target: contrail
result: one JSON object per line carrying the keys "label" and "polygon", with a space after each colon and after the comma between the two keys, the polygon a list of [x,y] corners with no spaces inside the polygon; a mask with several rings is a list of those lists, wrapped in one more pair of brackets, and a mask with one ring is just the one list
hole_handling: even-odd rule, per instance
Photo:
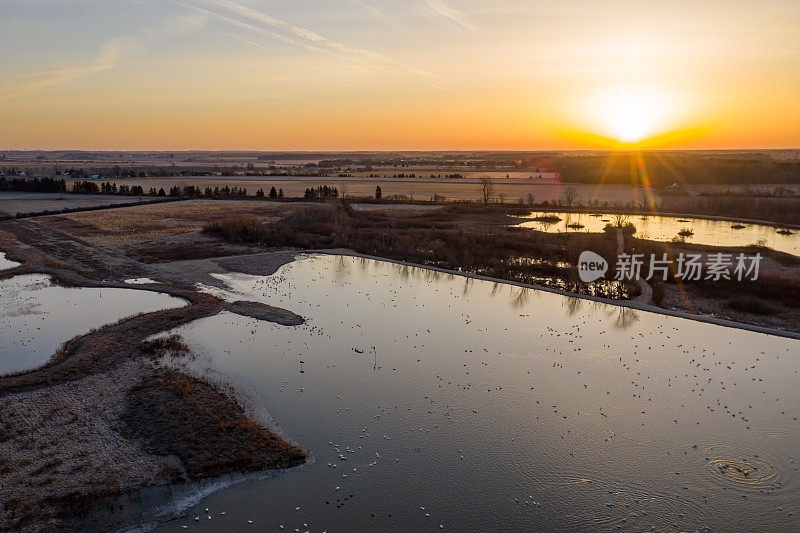
{"label": "contrail", "polygon": [[419,75],[429,76],[430,74],[412,66],[371,51],[354,47],[328,39],[310,30],[296,26],[230,0],[206,0],[206,2],[268,26],[282,30],[295,36],[315,44],[319,47],[333,51],[344,56],[357,57]]}
{"label": "contrail", "polygon": [[[285,36],[253,25],[203,8],[188,4],[175,0],[175,3],[186,8],[217,19],[232,25],[251,31],[294,45],[304,47],[311,50],[319,52],[325,52],[325,50],[302,43]],[[132,0],[137,2],[139,0]]]}
{"label": "contrail", "polygon": [[442,0],[422,0],[425,5],[435,12],[444,17],[473,32],[480,31],[480,28],[473,24],[467,15],[462,12],[451,7]]}
{"label": "contrail", "polygon": [[[280,35],[265,31],[248,24],[224,17],[218,15],[209,11],[176,1],[176,3],[194,11],[202,15],[221,19],[227,22],[256,32],[265,34],[271,37],[287,41],[293,44],[298,44],[291,40],[287,39]],[[274,50],[262,44],[252,41],[231,33],[221,31],[220,33],[229,37],[262,49],[273,52]],[[166,14],[179,17],[179,14],[139,0],[130,0],[133,2]]]}
{"label": "contrail", "polygon": [[411,30],[399,23],[392,17],[376,7],[368,3],[361,0],[350,0],[350,2],[362,8],[374,16],[374,17],[383,21],[388,25],[397,30],[407,33],[411,33]]}

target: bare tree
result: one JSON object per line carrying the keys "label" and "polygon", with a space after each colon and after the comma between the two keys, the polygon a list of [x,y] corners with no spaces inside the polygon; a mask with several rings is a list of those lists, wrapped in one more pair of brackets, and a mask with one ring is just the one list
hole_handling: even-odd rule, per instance
{"label": "bare tree", "polygon": [[347,182],[342,182],[340,186],[339,187],[341,194],[342,201],[344,201],[348,192],[349,188],[349,186]]}
{"label": "bare tree", "polygon": [[479,192],[484,205],[488,205],[494,193],[494,184],[492,178],[488,176],[482,176],[480,179]]}
{"label": "bare tree", "polygon": [[622,228],[629,224],[629,219],[628,215],[622,214],[615,214],[611,216],[616,228]]}
{"label": "bare tree", "polygon": [[570,186],[565,189],[562,194],[563,204],[567,207],[571,207],[578,197],[577,191],[574,187]]}
{"label": "bare tree", "polygon": [[500,192],[498,195],[500,203],[503,204],[505,203],[505,193]]}

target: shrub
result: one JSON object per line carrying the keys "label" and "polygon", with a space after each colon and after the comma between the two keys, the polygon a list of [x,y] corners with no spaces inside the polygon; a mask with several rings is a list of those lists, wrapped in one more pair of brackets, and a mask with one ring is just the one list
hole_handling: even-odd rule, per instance
{"label": "shrub", "polygon": [[253,243],[262,241],[263,224],[257,216],[249,215],[237,215],[225,218],[218,222],[206,226],[205,231],[212,233],[219,233],[227,240],[232,242]]}

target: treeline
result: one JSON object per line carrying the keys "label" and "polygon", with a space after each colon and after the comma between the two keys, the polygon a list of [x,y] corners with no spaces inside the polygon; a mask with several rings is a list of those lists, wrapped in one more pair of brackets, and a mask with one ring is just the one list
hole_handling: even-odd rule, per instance
{"label": "treeline", "polygon": [[[273,185],[269,192],[269,198],[284,198],[284,193],[281,187],[278,191]],[[265,194],[263,188],[262,188],[257,191],[256,196],[258,198],[264,198]]]}
{"label": "treeline", "polygon": [[338,198],[339,194],[337,187],[330,187],[325,185],[314,188],[307,188],[304,193],[304,199],[319,199]]}
{"label": "treeline", "polygon": [[98,194],[144,196],[171,197],[211,197],[247,197],[247,188],[241,187],[231,187],[227,186],[202,189],[192,185],[180,187],[174,186],[167,191],[163,188],[150,187],[146,193],[142,186],[136,185],[118,185],[114,183],[103,182],[99,184],[94,181],[75,181],[70,192],[77,194]]}
{"label": "treeline", "polygon": [[553,158],[552,163],[557,168],[565,182],[634,184],[639,185],[649,180],[653,186],[664,187],[676,182],[683,185],[704,183],[713,184],[749,184],[800,183],[800,161],[776,161],[770,157],[757,154],[747,154],[739,157],[707,154],[646,152],[641,154],[641,165],[636,152],[601,155],[565,155]]}
{"label": "treeline", "polygon": [[116,184],[106,183],[101,183],[99,186],[96,182],[88,181],[75,181],[72,186],[71,192],[77,194],[109,194],[124,195],[143,196],[144,192],[143,187],[134,185],[135,186],[122,185],[118,187]]}
{"label": "treeline", "polygon": [[67,191],[66,181],[64,179],[44,178],[35,178],[31,179],[25,178],[14,178],[8,179],[5,177],[0,177],[0,191],[42,192],[53,192],[58,193]]}

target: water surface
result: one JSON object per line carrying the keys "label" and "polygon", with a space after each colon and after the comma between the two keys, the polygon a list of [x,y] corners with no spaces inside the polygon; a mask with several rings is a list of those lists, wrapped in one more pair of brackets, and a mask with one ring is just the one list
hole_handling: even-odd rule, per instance
{"label": "water surface", "polygon": [[800,456],[800,379],[798,372],[799,341],[722,327],[390,263],[337,256],[309,256],[282,267],[274,276],[221,275],[232,291],[227,298],[255,300],[290,309],[308,318],[304,326],[286,327],[225,313],[197,321],[179,329],[198,355],[198,366],[211,367],[251,390],[290,437],[310,448],[314,462],[271,478],[251,480],[217,492],[189,509],[189,516],[161,526],[162,530],[245,531],[397,531],[548,531],[647,530],[786,531],[800,528]]}
{"label": "water surface", "polygon": [[0,374],[34,368],[47,362],[60,346],[68,340],[96,328],[135,314],[183,306],[187,302],[177,298],[149,291],[109,288],[70,288],[54,286],[49,276],[41,274],[15,276],[6,280],[0,280]]}
{"label": "water surface", "polygon": [[18,262],[7,259],[5,252],[0,251],[0,270],[4,270],[16,267],[20,265]]}
{"label": "water surface", "polygon": [[[669,241],[682,238],[677,234],[684,229],[691,229],[694,234],[685,238],[685,242],[705,245],[737,247],[758,244],[780,251],[800,256],[800,232],[794,232],[790,235],[779,234],[776,227],[759,224],[739,224],[727,221],[661,216],[629,215],[627,221],[634,224],[637,230],[635,237],[660,241]],[[561,218],[559,222],[546,222],[533,220],[519,224],[519,226],[550,232],[581,231],[586,232],[602,232],[606,224],[615,222],[614,215],[607,213],[532,212],[527,218],[554,216]],[[583,227],[568,227],[576,224]],[[735,229],[736,225],[745,227]]]}

